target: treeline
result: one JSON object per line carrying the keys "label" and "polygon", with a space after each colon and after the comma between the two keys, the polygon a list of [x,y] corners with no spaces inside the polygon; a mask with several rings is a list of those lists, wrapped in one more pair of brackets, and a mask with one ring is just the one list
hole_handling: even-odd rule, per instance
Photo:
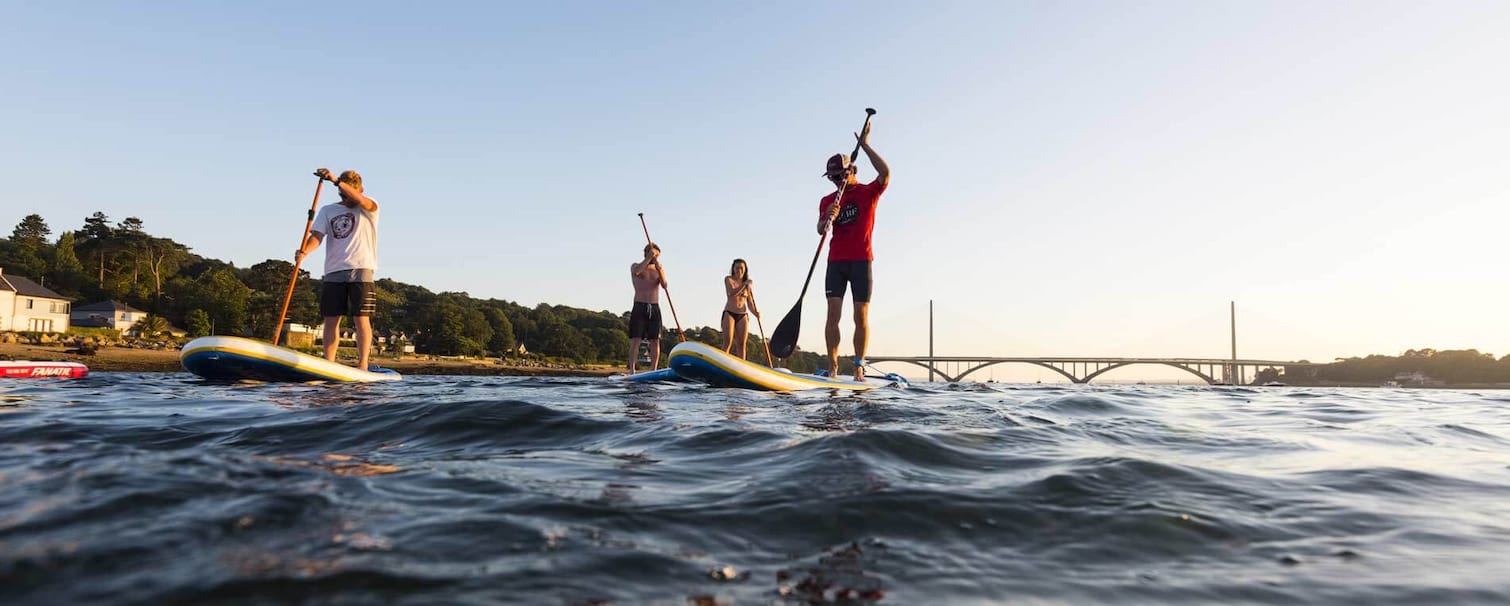
{"label": "treeline", "polygon": [[1292,368],[1277,379],[1292,384],[1381,384],[1418,373],[1429,379],[1452,385],[1496,383],[1510,383],[1510,355],[1498,358],[1474,349],[1440,351],[1430,348],[1409,350],[1399,356],[1372,355],[1365,357],[1340,358],[1332,363],[1306,368]]}
{"label": "treeline", "polygon": [[[293,267],[292,262],[270,259],[245,268],[195,254],[189,246],[147,233],[143,220],[131,216],[113,224],[106,214],[96,211],[75,230],[55,233],[40,214],[27,215],[18,223],[8,239],[0,239],[0,264],[5,273],[25,276],[81,304],[113,299],[143,310],[196,336],[215,334],[270,338]],[[622,364],[630,355],[627,334],[628,312],[596,311],[543,303],[530,308],[502,299],[477,299],[463,292],[433,292],[417,286],[382,278],[376,282],[377,309],[372,321],[375,332],[385,337],[390,351],[411,343],[418,354],[513,357],[522,343],[528,353],[582,362]],[[317,327],[319,281],[302,269],[288,312],[288,320]],[[819,367],[820,355],[801,351],[786,364],[795,371],[809,372]],[[713,327],[688,328],[687,339],[721,345],[721,334]],[[750,359],[765,363],[765,355],[759,336],[750,337]],[[678,339],[669,328],[663,336],[663,356]]]}

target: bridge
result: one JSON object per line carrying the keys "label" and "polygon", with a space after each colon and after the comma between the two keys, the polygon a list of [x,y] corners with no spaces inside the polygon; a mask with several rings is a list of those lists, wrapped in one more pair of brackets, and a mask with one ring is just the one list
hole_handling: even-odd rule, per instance
{"label": "bridge", "polygon": [[977,371],[1000,364],[1017,363],[1036,365],[1053,371],[1076,383],[1087,383],[1109,371],[1132,365],[1162,365],[1184,370],[1211,384],[1245,384],[1246,378],[1255,377],[1262,369],[1282,369],[1311,367],[1314,363],[1263,360],[1176,358],[1098,358],[1076,357],[1000,357],[932,356],[909,357],[897,356],[869,356],[871,365],[884,362],[911,364],[922,367],[950,382],[959,382]]}

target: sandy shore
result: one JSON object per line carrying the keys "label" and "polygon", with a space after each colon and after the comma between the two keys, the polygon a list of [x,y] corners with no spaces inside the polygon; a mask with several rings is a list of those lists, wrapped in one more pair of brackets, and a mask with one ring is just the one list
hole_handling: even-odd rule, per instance
{"label": "sandy shore", "polygon": [[[95,355],[85,356],[67,353],[65,347],[53,345],[0,344],[0,359],[80,362],[99,372],[182,372],[177,350],[158,350],[109,347],[99,349]],[[623,367],[591,365],[586,368],[550,368],[527,366],[509,366],[494,361],[472,360],[434,360],[417,357],[397,359],[383,357],[374,359],[375,364],[406,374],[422,375],[521,376],[607,376],[626,372]]]}

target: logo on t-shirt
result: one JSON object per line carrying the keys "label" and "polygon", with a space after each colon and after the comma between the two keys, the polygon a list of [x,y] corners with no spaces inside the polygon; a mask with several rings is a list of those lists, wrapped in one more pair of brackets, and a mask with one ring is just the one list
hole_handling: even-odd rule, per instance
{"label": "logo on t-shirt", "polygon": [[356,223],[354,214],[348,212],[331,218],[331,226],[332,236],[337,239],[345,239],[353,233]]}
{"label": "logo on t-shirt", "polygon": [[853,223],[859,218],[860,212],[858,205],[853,204],[849,204],[841,207],[840,213],[835,221],[835,225],[844,226]]}

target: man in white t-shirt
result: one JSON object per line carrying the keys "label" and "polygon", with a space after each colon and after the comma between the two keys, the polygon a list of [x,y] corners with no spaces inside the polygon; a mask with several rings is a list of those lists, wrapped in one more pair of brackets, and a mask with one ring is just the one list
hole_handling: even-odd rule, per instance
{"label": "man in white t-shirt", "polygon": [[379,214],[377,203],[365,195],[361,177],[356,171],[348,170],[334,178],[326,168],[319,168],[315,175],[332,182],[339,190],[340,202],[322,207],[315,218],[308,237],[295,255],[300,261],[328,238],[319,308],[324,320],[324,340],[325,358],[334,362],[339,342],[339,327],[342,316],[352,315],[357,337],[358,360],[357,368],[367,370],[372,337],[370,317],[375,308],[374,274],[377,267],[377,229]]}

